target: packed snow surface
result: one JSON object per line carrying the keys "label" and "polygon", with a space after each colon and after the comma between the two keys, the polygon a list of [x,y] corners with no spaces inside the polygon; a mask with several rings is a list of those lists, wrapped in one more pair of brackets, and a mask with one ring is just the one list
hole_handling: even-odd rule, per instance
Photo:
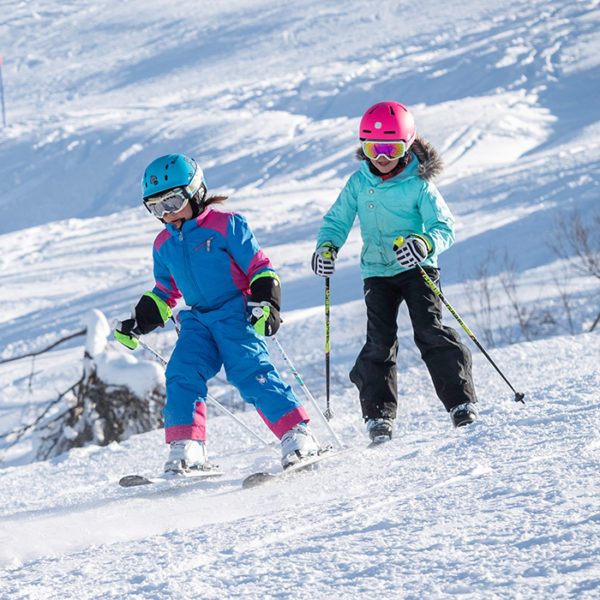
{"label": "packed snow surface", "polygon": [[[599,310],[597,280],[584,276],[553,251],[575,213],[590,224],[597,209],[600,165],[600,126],[596,98],[600,83],[600,7],[597,0],[413,3],[349,0],[344,2],[237,0],[219,2],[3,0],[0,45],[7,125],[0,130],[0,599],[376,599],[590,599],[600,597],[600,470],[599,333],[588,331]],[[209,190],[230,195],[225,207],[243,213],[283,279],[283,325],[278,338],[321,407],[325,409],[323,281],[311,274],[310,259],[321,218],[358,164],[354,159],[359,119],[368,106],[389,98],[412,108],[419,132],[440,152],[446,167],[437,184],[456,217],[456,244],[440,258],[444,292],[516,390],[526,393],[524,406],[447,311],[443,316],[472,350],[481,421],[454,431],[414,346],[407,314],[399,315],[399,414],[392,443],[369,450],[356,393],[347,375],[364,340],[365,318],[358,264],[361,242],[356,228],[341,251],[331,283],[332,427],[348,450],[308,472],[252,490],[242,490],[242,479],[254,471],[279,469],[279,447],[252,408],[235,414],[272,444],[265,447],[229,418],[210,410],[208,449],[224,477],[163,488],[119,488],[121,475],[160,473],[167,453],[162,431],[152,431],[109,446],[79,448],[47,461],[33,461],[38,438],[30,432],[14,437],[81,376],[84,351],[93,356],[104,377],[143,392],[149,382],[162,382],[162,368],[150,352],[124,350],[109,335],[111,319],[126,316],[141,294],[152,287],[151,246],[160,226],[140,205],[140,180],[144,167],[159,155],[178,151],[194,156],[204,168]],[[168,357],[177,336],[169,326],[144,338],[158,352]],[[221,372],[209,389],[223,403],[240,403]],[[317,409],[307,401],[313,428],[323,443],[334,443]],[[305,396],[271,341],[272,357],[285,379]],[[94,330],[33,357],[8,360],[37,352],[85,327]]]}

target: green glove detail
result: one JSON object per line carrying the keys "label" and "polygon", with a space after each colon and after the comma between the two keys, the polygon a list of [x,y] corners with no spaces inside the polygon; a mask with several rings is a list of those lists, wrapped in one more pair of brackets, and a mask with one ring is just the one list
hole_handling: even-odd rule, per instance
{"label": "green glove detail", "polygon": [[275,334],[279,329],[281,322],[280,315],[278,309],[266,302],[257,303],[253,302],[248,302],[248,306],[251,310],[250,317],[250,322],[258,334],[264,336],[270,336]]}
{"label": "green glove detail", "polygon": [[134,337],[125,334],[115,329],[114,332],[114,336],[116,340],[131,350],[135,350],[138,346],[138,340]]}
{"label": "green glove detail", "polygon": [[114,335],[115,339],[128,348],[134,350],[138,347],[138,340],[131,334],[140,335],[148,333],[161,326],[172,316],[172,312],[167,303],[158,296],[151,292],[147,292],[140,299],[138,303],[133,310],[131,317],[115,323],[114,328]]}

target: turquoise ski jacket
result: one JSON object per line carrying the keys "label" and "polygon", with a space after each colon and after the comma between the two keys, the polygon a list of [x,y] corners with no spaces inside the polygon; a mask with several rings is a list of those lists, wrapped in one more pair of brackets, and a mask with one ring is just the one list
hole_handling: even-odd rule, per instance
{"label": "turquoise ski jacket", "polygon": [[431,241],[432,250],[422,265],[437,267],[437,256],[454,243],[454,218],[434,183],[430,180],[442,170],[441,160],[431,145],[418,136],[411,149],[411,160],[404,170],[395,176],[385,180],[371,172],[367,160],[363,160],[360,169],[351,176],[335,202],[324,217],[317,239],[317,247],[328,241],[339,249],[343,246],[357,215],[363,243],[360,264],[362,278],[392,276],[407,270],[398,263],[393,247],[395,239],[401,236],[405,237],[412,233],[424,235]]}

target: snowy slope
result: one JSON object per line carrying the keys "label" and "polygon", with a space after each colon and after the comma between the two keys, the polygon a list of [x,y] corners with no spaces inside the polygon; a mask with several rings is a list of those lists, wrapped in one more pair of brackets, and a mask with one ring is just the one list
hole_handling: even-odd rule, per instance
{"label": "snowy slope", "polygon": [[[278,449],[261,447],[226,417],[210,415],[209,451],[225,472],[224,478],[165,492],[120,489],[116,483],[124,473],[160,471],[166,452],[159,430],[111,446],[77,449],[48,462],[28,463],[34,439],[9,448],[0,437],[0,598],[89,598],[596,598],[600,592],[599,475],[598,333],[585,333],[598,310],[596,282],[572,275],[547,246],[559,216],[577,208],[586,219],[597,209],[600,129],[594,95],[598,88],[600,7],[596,1],[432,2],[420,6],[370,0],[341,2],[236,0],[226,3],[150,0],[75,2],[5,0],[0,33],[8,127],[0,131],[0,360],[35,351],[80,328],[91,308],[117,317],[151,286],[151,243],[159,227],[139,205],[139,180],[145,164],[166,151],[193,154],[205,168],[210,190],[229,193],[228,206],[245,214],[284,281],[284,324],[279,338],[318,400],[323,400],[323,282],[310,273],[309,261],[320,219],[353,169],[357,122],[366,107],[383,99],[400,99],[413,109],[420,132],[440,150],[447,167],[438,183],[457,218],[457,243],[442,258],[444,291],[468,323],[482,324],[481,310],[466,301],[484,258],[492,251],[499,257],[486,263],[494,299],[495,360],[527,398],[526,406],[513,403],[511,391],[472,344],[482,420],[468,431],[453,431],[413,346],[406,315],[400,316],[399,388],[402,392],[397,435],[389,447],[368,451],[355,391],[346,376],[364,339],[365,320],[358,261],[360,238],[355,230],[341,253],[332,283],[332,380],[335,430],[351,451],[289,481],[246,492],[240,482],[252,470],[278,467]],[[0,364],[0,434],[25,424],[81,374],[82,337],[34,359]],[[528,342],[510,325],[515,317],[498,281],[504,253],[514,262],[522,307],[553,316]],[[568,326],[555,275],[569,287],[577,335],[566,335]],[[149,335],[147,341],[167,355],[174,342],[173,330]],[[232,392],[220,376],[210,391],[226,399]],[[268,433],[253,411],[240,416],[267,437]],[[317,435],[326,442],[327,432],[309,405]],[[290,383],[294,382],[273,346],[273,357]]]}
{"label": "snowy slope", "polygon": [[[115,482],[124,472],[161,469],[161,432],[152,432],[111,447],[74,450],[61,459],[2,470],[2,498],[2,598],[306,598],[594,598],[600,584],[598,495],[599,409],[596,393],[600,380],[596,361],[573,361],[584,351],[598,355],[600,342],[594,335],[525,344],[496,353],[499,361],[514,366],[514,374],[530,393],[526,408],[513,403],[477,356],[476,369],[484,402],[482,423],[466,431],[453,431],[422,380],[422,370],[414,366],[401,378],[413,387],[412,400],[401,402],[405,417],[394,445],[374,450],[357,449],[291,481],[252,490],[241,490],[241,478],[256,468],[276,468],[277,455],[244,438],[226,417],[211,419],[211,449],[226,472],[225,478],[158,494],[148,489],[120,490]],[[353,445],[360,430],[354,393],[348,389],[336,396],[336,429]],[[566,376],[564,364],[574,365]],[[529,367],[544,364],[543,371]]]}

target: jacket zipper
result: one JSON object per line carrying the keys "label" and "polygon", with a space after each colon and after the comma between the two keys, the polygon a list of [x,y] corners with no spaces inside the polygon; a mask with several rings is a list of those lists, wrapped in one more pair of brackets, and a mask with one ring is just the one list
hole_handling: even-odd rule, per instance
{"label": "jacket zipper", "polygon": [[[180,229],[179,234],[179,238],[183,248],[184,260],[188,280],[192,282],[194,287],[196,290],[199,299],[205,304],[206,300],[196,280],[192,267],[190,253],[187,245],[185,242],[183,231],[184,230]],[[199,303],[195,303],[192,308],[197,304]]]}

